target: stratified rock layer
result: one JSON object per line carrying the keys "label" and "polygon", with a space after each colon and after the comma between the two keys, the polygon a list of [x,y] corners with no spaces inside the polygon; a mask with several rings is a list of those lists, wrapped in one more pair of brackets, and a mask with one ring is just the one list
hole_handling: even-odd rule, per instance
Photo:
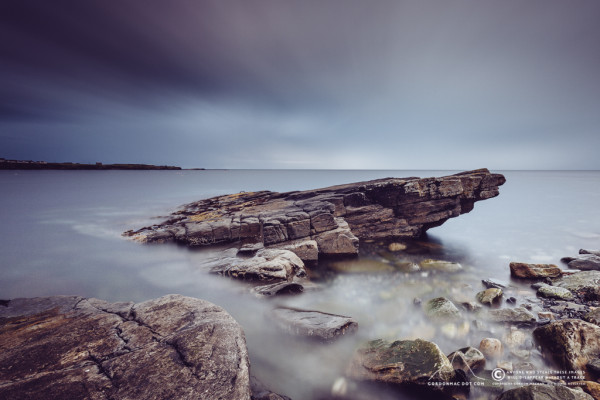
{"label": "stratified rock layer", "polygon": [[243,331],[233,318],[221,308],[206,301],[177,295],[170,295],[138,304],[109,302],[72,296],[12,300],[5,306],[0,306],[0,398],[5,399],[209,399],[250,399],[249,362]]}
{"label": "stratified rock layer", "polygon": [[332,256],[357,254],[359,239],[406,237],[418,237],[428,229],[442,224],[448,219],[472,211],[475,202],[499,195],[498,187],[506,181],[503,175],[490,173],[486,168],[438,178],[389,178],[312,190],[280,193],[266,191],[219,196],[186,205],[166,222],[125,234],[145,243],[172,241],[184,243],[189,246],[199,246],[238,242],[245,248],[275,247],[293,251],[298,248],[297,255],[305,261],[315,259],[315,245],[318,255]]}

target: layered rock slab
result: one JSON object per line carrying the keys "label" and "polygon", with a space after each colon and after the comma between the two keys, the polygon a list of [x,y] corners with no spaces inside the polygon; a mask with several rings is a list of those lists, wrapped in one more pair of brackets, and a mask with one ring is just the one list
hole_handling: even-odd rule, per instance
{"label": "layered rock slab", "polygon": [[[304,239],[316,242],[318,255],[332,256],[357,254],[359,239],[373,239],[403,237],[418,237],[430,228],[441,225],[448,219],[472,211],[475,202],[499,195],[498,187],[506,181],[503,175],[490,173],[486,168],[438,178],[388,178],[305,191],[278,193],[266,191],[219,196],[186,205],[163,223],[133,231],[129,231],[124,234],[144,243],[175,241],[191,246],[200,246],[239,242],[242,247],[249,244],[268,247],[282,247],[294,251],[289,245]],[[298,257],[315,258],[314,251],[297,252]]]}
{"label": "layered rock slab", "polygon": [[130,399],[134,398],[153,399],[175,398],[180,399],[250,399],[249,364],[243,331],[234,319],[221,308],[205,301],[177,295],[170,295],[141,303],[114,303],[72,296],[11,300],[6,306],[0,307],[0,398],[21,399]]}

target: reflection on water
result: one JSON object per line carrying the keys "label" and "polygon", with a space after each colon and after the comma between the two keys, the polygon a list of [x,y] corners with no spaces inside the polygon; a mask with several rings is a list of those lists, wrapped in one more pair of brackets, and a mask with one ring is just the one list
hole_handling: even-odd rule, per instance
{"label": "reflection on water", "polygon": [[[309,274],[317,286],[301,295],[262,300],[249,294],[249,284],[207,274],[200,266],[217,250],[192,251],[175,245],[144,246],[120,238],[120,232],[152,223],[152,216],[169,214],[178,205],[215,195],[265,189],[277,191],[299,190],[391,176],[446,176],[450,171],[58,171],[1,171],[0,176],[1,197],[0,298],[74,294],[114,301],[140,301],[174,292],[206,299],[226,308],[245,328],[254,373],[274,390],[296,399],[326,398],[334,382],[341,377],[356,346],[363,341],[378,338],[394,340],[420,337],[436,342],[446,354],[469,345],[477,347],[483,337],[510,338],[514,333],[504,326],[486,323],[474,312],[463,310],[457,321],[436,322],[424,317],[423,303],[441,295],[457,303],[474,302],[476,293],[484,289],[480,279],[490,278],[509,284],[504,297],[516,296],[518,303],[529,302],[535,315],[537,299],[527,284],[510,280],[508,265],[510,261],[559,263],[561,256],[576,254],[579,248],[600,248],[600,172],[506,172],[507,183],[500,188],[500,197],[475,204],[474,211],[429,231],[428,237],[415,241],[404,241],[392,251],[388,243],[361,243],[361,258],[343,261],[326,260],[311,269]],[[351,316],[359,322],[358,333],[326,346],[281,334],[270,322],[268,313],[278,304]],[[525,342],[505,350],[503,359],[516,365],[525,361],[542,366],[540,354]],[[463,269],[453,273],[414,267],[427,258],[461,263]],[[395,392],[388,398],[398,398]]]}

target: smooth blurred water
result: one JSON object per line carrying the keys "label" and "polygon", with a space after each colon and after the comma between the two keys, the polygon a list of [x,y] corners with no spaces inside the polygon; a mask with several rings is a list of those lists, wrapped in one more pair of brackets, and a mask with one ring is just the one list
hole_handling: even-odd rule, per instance
{"label": "smooth blurred water", "polygon": [[[274,389],[295,399],[318,398],[341,375],[356,345],[364,339],[430,337],[447,353],[461,347],[478,344],[482,334],[472,329],[466,334],[449,335],[441,326],[433,326],[412,305],[413,297],[427,299],[439,296],[475,295],[481,289],[481,278],[492,278],[513,284],[516,292],[526,290],[517,282],[510,282],[508,263],[512,261],[559,263],[560,257],[576,254],[579,248],[600,248],[600,171],[504,171],[508,183],[500,188],[500,197],[477,203],[473,211],[429,231],[427,238],[412,253],[392,255],[418,261],[430,257],[460,262],[466,269],[458,274],[406,274],[401,272],[333,273],[323,265],[315,272],[324,276],[324,289],[279,299],[257,299],[248,293],[247,284],[207,274],[200,264],[212,251],[193,251],[174,245],[145,246],[123,239],[120,235],[124,230],[146,226],[154,216],[165,216],[184,203],[222,194],[261,190],[283,191],[300,190],[385,177],[448,175],[456,171],[209,170],[205,171],[0,171],[0,299],[72,294],[114,301],[141,301],[170,293],[177,293],[206,299],[224,307],[244,326],[254,373]],[[271,328],[265,315],[278,303],[353,316],[360,324],[358,334],[327,346],[288,337]]]}

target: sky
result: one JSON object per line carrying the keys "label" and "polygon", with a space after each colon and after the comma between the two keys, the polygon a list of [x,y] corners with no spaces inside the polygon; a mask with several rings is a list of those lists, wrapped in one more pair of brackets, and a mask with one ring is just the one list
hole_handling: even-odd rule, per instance
{"label": "sky", "polygon": [[85,0],[5,0],[0,3],[0,158],[83,162],[168,164],[191,168],[442,169],[600,169],[600,2],[596,0],[368,0]]}

